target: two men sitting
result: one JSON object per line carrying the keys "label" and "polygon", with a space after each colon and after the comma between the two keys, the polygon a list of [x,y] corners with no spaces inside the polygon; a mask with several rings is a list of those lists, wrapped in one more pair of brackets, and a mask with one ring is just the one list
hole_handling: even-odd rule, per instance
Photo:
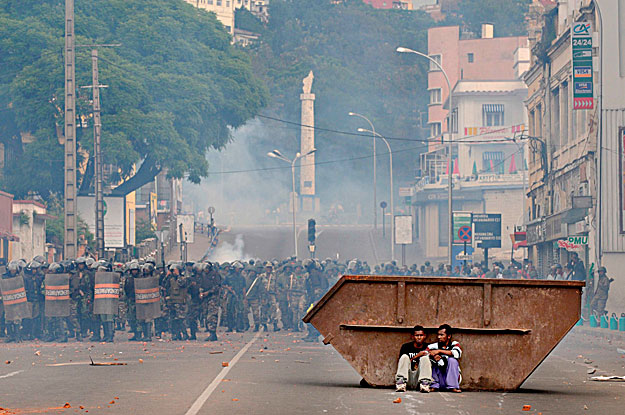
{"label": "two men sitting", "polygon": [[460,369],[458,361],[462,355],[462,351],[458,342],[452,340],[452,328],[448,324],[444,324],[439,327],[437,336],[438,342],[429,345],[425,343],[426,335],[424,328],[418,325],[413,328],[412,341],[408,343],[403,344],[400,350],[400,354],[396,376],[396,392],[405,392],[407,388],[418,389],[425,393],[438,390],[449,390],[460,394]]}

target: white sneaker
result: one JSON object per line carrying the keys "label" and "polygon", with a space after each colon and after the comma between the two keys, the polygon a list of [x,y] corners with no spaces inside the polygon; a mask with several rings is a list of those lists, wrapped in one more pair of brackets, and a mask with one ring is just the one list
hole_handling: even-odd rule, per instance
{"label": "white sneaker", "polygon": [[407,388],[406,382],[405,382],[403,378],[399,378],[396,382],[396,392],[406,392]]}
{"label": "white sneaker", "polygon": [[420,382],[419,388],[420,392],[425,393],[429,393],[430,391],[430,385],[424,382],[422,382],[421,384]]}

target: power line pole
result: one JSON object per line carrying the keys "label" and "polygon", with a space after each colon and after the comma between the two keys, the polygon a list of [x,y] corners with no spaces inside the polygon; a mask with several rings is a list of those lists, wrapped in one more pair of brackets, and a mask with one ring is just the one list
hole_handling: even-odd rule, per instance
{"label": "power line pole", "polygon": [[98,45],[95,44],[91,45],[76,45],[76,47],[93,47],[91,54],[92,62],[92,85],[81,88],[93,88],[93,97],[92,101],[93,111],[94,135],[94,183],[95,205],[95,219],[96,251],[99,259],[103,258],[105,246],[104,241],[104,212],[103,189],[103,168],[101,146],[101,123],[100,88],[107,88],[108,86],[99,84],[98,53],[97,46],[108,47],[113,47],[120,46],[120,44],[104,44]]}
{"label": "power line pole", "polygon": [[75,258],[77,253],[77,235],[76,178],[76,119],[75,96],[76,92],[75,77],[75,48],[74,25],[74,0],[65,0],[65,117],[65,126],[64,131],[65,141],[64,176],[64,259]]}
{"label": "power line pole", "polygon": [[94,187],[95,193],[95,210],[96,246],[98,258],[104,258],[104,221],[103,198],[103,175],[101,151],[100,147],[101,139],[100,95],[99,90],[101,86],[99,83],[98,60],[98,49],[92,49],[92,77],[93,99],[94,144],[94,169],[95,183]]}

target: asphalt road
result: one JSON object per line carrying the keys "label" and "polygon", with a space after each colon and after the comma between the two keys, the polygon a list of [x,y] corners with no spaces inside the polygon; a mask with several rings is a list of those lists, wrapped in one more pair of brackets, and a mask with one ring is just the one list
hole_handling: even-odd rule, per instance
{"label": "asphalt road", "polygon": [[[359,388],[359,375],[329,346],[301,342],[299,333],[221,334],[219,343],[158,341],[147,344],[127,342],[128,333],[118,333],[115,344],[85,343],[52,344],[40,343],[0,344],[0,414],[74,413],[107,414],[177,414],[184,415],[207,414],[378,414],[382,413],[415,414],[625,414],[625,383],[589,381],[588,368],[596,366],[597,374],[625,375],[625,356],[616,353],[616,347],[624,347],[624,340],[606,340],[582,333],[571,333],[532,375],[518,392],[506,393],[478,392],[421,394],[416,392],[399,394],[390,389]],[[121,366],[89,366],[90,356],[95,362],[128,364]],[[531,411],[522,411],[523,405],[531,405]],[[402,398],[402,403],[392,403],[397,396]]]}

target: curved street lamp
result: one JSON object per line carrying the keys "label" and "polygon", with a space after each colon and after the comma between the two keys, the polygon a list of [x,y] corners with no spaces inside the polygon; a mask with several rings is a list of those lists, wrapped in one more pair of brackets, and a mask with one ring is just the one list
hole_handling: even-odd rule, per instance
{"label": "curved street lamp", "polygon": [[291,165],[292,181],[292,221],[294,244],[294,254],[296,259],[298,256],[298,247],[296,225],[296,213],[295,180],[295,163],[301,158],[305,157],[314,153],[317,149],[313,149],[306,153],[307,154],[302,155],[298,152],[293,160],[290,160],[283,155],[279,150],[274,150],[266,154],[268,157],[275,158],[279,159],[288,163]]}
{"label": "curved street lamp", "polygon": [[448,143],[448,227],[448,263],[451,268],[453,261],[452,247],[453,245],[453,206],[452,202],[453,190],[453,167],[452,162],[453,140],[453,94],[448,75],[439,63],[429,55],[410,49],[403,47],[399,47],[395,50],[400,53],[411,53],[425,58],[436,65],[436,66],[443,74],[447,83],[449,94],[449,131],[450,137]]}
{"label": "curved street lamp", "polygon": [[364,115],[353,112],[349,112],[348,115],[353,116],[361,118],[368,122],[373,132],[372,134],[373,142],[373,211],[374,225],[374,229],[377,229],[377,160],[376,147],[375,132],[375,128],[372,122],[366,117]]}
{"label": "curved street lamp", "polygon": [[394,217],[394,199],[393,195],[394,191],[393,186],[393,163],[392,150],[387,140],[381,135],[375,131],[362,128],[358,128],[357,131],[362,132],[370,133],[379,138],[383,140],[387,147],[389,153],[390,169],[390,208],[392,220],[391,221],[391,260],[395,260],[395,240]]}

